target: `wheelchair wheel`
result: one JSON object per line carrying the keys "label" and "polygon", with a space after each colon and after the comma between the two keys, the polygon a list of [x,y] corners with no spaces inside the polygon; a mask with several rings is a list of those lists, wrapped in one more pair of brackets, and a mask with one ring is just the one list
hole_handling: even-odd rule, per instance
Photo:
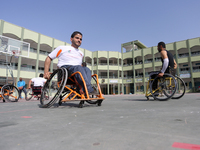
{"label": "wheelchair wheel", "polygon": [[17,87],[13,85],[7,85],[9,84],[5,85],[4,85],[1,90],[1,92],[3,99],[9,102],[17,102],[19,98],[19,91]]}
{"label": "wheelchair wheel", "polygon": [[[93,89],[97,91],[99,93],[97,82],[96,76],[92,76],[92,80],[91,81]],[[97,104],[98,102],[98,100],[86,100],[87,103],[92,104]],[[90,98],[97,98],[97,96],[95,95],[90,95]]]}
{"label": "wheelchair wheel", "polygon": [[[152,95],[154,98],[154,99],[162,101],[168,100],[168,99],[172,98],[172,97],[176,91],[176,81],[174,77],[170,74],[165,73],[163,76],[164,77],[156,77],[150,85],[150,91]],[[155,86],[156,84],[157,89],[153,90],[153,85]]]}
{"label": "wheelchair wheel", "polygon": [[[56,103],[60,96],[66,84],[68,74],[66,69],[65,68],[62,68],[58,69],[52,73],[50,77],[46,82],[43,88],[40,99],[40,102],[43,108],[47,108],[51,107],[54,103]],[[47,93],[49,93],[55,96],[49,97],[49,95],[47,99],[46,95],[47,96]],[[53,83],[55,84],[52,84]]]}
{"label": "wheelchair wheel", "polygon": [[27,92],[27,97],[25,98],[28,102],[33,96],[33,94],[32,89],[28,89]]}
{"label": "wheelchair wheel", "polygon": [[176,76],[175,77],[177,85],[176,91],[172,98],[173,99],[178,99],[182,97],[185,93],[186,87],[185,83],[180,77]]}
{"label": "wheelchair wheel", "polygon": [[49,100],[49,93],[47,89],[45,89],[44,94],[44,99]]}

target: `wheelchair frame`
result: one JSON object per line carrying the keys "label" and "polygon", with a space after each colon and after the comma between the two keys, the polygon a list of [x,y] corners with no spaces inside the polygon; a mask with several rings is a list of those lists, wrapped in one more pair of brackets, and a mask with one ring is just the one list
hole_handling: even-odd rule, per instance
{"label": "wheelchair frame", "polygon": [[[40,92],[34,92],[34,89],[32,85],[30,90],[29,88],[27,91],[27,97],[25,99],[28,101],[32,99],[32,97],[37,98],[37,100],[39,100],[41,96],[42,92],[42,88],[41,86]],[[49,97],[49,95],[48,90],[47,92],[46,90],[47,94],[45,94],[46,99],[50,98]],[[29,96],[31,97],[28,97]]]}
{"label": "wheelchair frame", "polygon": [[[80,72],[76,72],[72,74],[68,77],[68,72],[66,68],[59,68],[52,73],[50,77],[46,82],[43,88],[43,91],[40,98],[40,102],[43,108],[48,108],[55,104],[58,100],[59,99],[58,105],[59,104],[60,106],[63,102],[76,101],[80,101],[79,106],[81,108],[83,107],[84,101],[85,101],[91,104],[96,104],[99,106],[101,106],[102,101],[105,99],[102,94],[98,79],[98,75],[96,74],[92,75],[92,78],[96,78],[96,81],[97,89],[99,92],[99,93],[95,98],[90,96],[88,92],[86,84],[84,79],[81,73]],[[57,72],[58,74],[58,81],[57,83],[58,91],[51,100],[47,103],[45,103],[44,97],[44,93],[43,93],[45,89],[48,89],[50,83],[52,78],[56,75]],[[82,80],[84,88],[85,88],[85,96],[84,94],[80,94],[78,90],[77,89],[81,86],[77,84],[75,77],[76,74],[79,74]],[[60,81],[59,72],[62,72],[61,78],[63,78]],[[75,84],[76,88],[71,88],[67,86],[71,86]],[[74,94],[72,98],[69,96],[72,94]]]}
{"label": "wheelchair frame", "polygon": [[[10,57],[10,61],[8,61],[8,54],[7,53],[5,54],[6,58],[6,62],[4,63],[6,66],[6,79],[0,79],[0,91],[1,91],[0,95],[0,99],[3,99],[3,102],[7,101],[10,102],[17,102],[19,99],[19,91],[17,87],[13,85],[15,84],[14,79],[13,73],[12,64],[11,62],[14,55],[14,53],[10,54],[9,53]],[[12,79],[8,79],[8,71],[10,74]],[[15,99],[10,99],[10,98],[14,98]],[[14,95],[12,94],[15,93]],[[6,48],[7,50],[7,47]]]}
{"label": "wheelchair frame", "polygon": [[[156,100],[167,100],[171,98],[172,98],[176,91],[177,85],[175,77],[173,75],[166,73],[162,76],[164,77],[157,77],[153,79],[150,79],[147,84],[146,92],[145,97],[148,99],[146,100],[150,100],[149,97],[153,97],[155,101]],[[168,81],[169,83],[170,84],[166,87],[165,86],[167,85],[163,85],[161,84],[162,87],[157,87],[157,89],[153,90],[152,89],[153,82],[157,80],[156,79],[161,83],[161,79],[164,78],[164,80]],[[155,94],[156,92],[157,91],[162,93],[160,94],[164,94],[167,98],[163,99],[165,98],[161,99],[163,98],[159,98],[159,96]],[[172,90],[174,91],[171,91],[170,95],[169,95],[162,89],[167,88],[168,88]],[[149,86],[150,87],[150,91],[148,94]],[[172,85],[172,81],[174,81],[174,85]]]}

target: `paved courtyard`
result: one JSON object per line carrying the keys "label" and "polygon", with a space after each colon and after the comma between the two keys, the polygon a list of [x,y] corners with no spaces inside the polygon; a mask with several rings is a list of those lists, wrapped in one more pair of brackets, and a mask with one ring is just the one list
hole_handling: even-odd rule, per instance
{"label": "paved courtyard", "polygon": [[151,100],[147,101],[144,95],[127,95],[105,96],[106,99],[103,101],[102,106],[99,107],[85,103],[83,108],[78,108],[78,101],[63,104],[63,105],[57,108],[40,108],[37,100],[26,101],[22,99],[15,103],[4,103],[0,100],[0,150],[165,150],[188,149],[200,149],[200,93],[196,94],[187,94],[182,98],[178,100],[158,101]]}

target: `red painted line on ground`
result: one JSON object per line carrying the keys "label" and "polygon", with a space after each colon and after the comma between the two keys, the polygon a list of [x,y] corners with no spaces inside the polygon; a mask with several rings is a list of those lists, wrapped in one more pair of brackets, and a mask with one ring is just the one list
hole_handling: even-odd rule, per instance
{"label": "red painted line on ground", "polygon": [[21,116],[21,118],[32,118],[32,116]]}
{"label": "red painted line on ground", "polygon": [[[21,111],[25,111],[32,110],[37,110],[35,109],[25,109],[23,110],[18,110],[8,111],[0,112],[1,113],[8,113]],[[38,107],[37,109],[39,109]]]}
{"label": "red painted line on ground", "polygon": [[200,145],[190,144],[186,143],[182,143],[174,142],[172,146],[172,147],[177,148],[187,149],[192,150],[200,150]]}

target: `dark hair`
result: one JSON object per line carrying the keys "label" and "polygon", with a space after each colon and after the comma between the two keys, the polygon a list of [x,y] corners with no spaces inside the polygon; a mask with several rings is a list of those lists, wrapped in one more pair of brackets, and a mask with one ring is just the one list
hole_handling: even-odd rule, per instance
{"label": "dark hair", "polygon": [[84,67],[88,66],[87,65],[86,62],[83,62],[82,65]]}
{"label": "dark hair", "polygon": [[159,47],[160,45],[164,48],[166,48],[166,46],[164,42],[159,42],[158,45]]}
{"label": "dark hair", "polygon": [[43,76],[42,72],[39,76],[39,77],[43,77]]}
{"label": "dark hair", "polygon": [[72,33],[71,38],[74,38],[75,35],[80,34],[82,37],[82,33],[78,31],[76,31]]}

